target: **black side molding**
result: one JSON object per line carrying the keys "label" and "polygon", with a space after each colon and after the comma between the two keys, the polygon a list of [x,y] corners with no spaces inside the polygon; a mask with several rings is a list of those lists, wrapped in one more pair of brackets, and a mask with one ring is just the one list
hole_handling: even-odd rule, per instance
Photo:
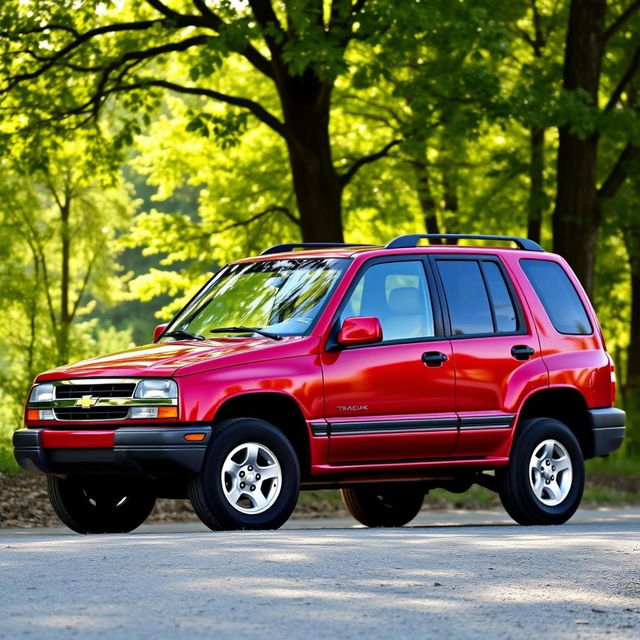
{"label": "black side molding", "polygon": [[625,431],[625,420],[626,416],[625,412],[619,409],[611,407],[612,408],[594,409],[589,411],[592,422],[594,448],[593,455],[594,457],[606,455],[618,449],[621,445],[624,439]]}

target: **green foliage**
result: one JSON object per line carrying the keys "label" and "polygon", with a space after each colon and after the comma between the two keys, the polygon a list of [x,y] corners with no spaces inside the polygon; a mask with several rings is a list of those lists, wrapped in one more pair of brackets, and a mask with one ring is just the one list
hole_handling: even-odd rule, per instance
{"label": "green foliage", "polygon": [[[12,330],[0,339],[0,385],[14,401],[0,418],[7,433],[20,423],[20,404],[32,375],[61,361],[88,356],[148,340],[153,323],[170,318],[219,266],[279,242],[300,240],[302,216],[291,175],[290,152],[298,144],[254,108],[257,104],[282,125],[301,110],[287,109],[281,86],[295,86],[329,128],[331,166],[342,178],[357,165],[342,191],[342,221],[346,241],[382,243],[399,234],[423,231],[429,214],[443,231],[525,234],[531,203],[541,204],[543,245],[551,247],[558,127],[567,126],[579,137],[601,136],[598,178],[602,185],[627,143],[640,143],[640,120],[630,87],[612,109],[603,108],[632,62],[640,15],[631,18],[611,39],[604,60],[598,105],[583,91],[562,91],[562,69],[569,1],[521,0],[382,0],[354,1],[273,0],[271,19],[258,21],[247,2],[208,0],[211,16],[185,0],[165,4],[164,14],[148,2],[77,2],[69,0],[4,0],[0,18],[0,300]],[[640,230],[638,165],[614,199],[604,204],[594,300],[623,385],[628,385],[631,262],[636,256],[627,230]],[[56,198],[72,183],[74,187],[68,312],[62,312],[62,230]],[[532,194],[531,130],[543,130],[542,180]],[[283,60],[276,78],[254,61],[277,61],[278,50]],[[630,4],[609,2],[608,25]],[[71,46],[77,35],[97,29],[100,34]],[[626,398],[635,425],[640,425],[640,411]],[[159,81],[189,90],[169,92]],[[326,112],[318,106],[329,96]]]}

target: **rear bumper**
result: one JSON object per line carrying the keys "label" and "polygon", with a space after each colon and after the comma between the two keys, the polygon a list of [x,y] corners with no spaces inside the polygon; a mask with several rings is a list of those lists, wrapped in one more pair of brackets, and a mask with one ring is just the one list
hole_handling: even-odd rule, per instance
{"label": "rear bumper", "polygon": [[601,409],[594,409],[589,411],[592,421],[594,449],[593,454],[594,457],[605,455],[618,449],[621,445],[624,439],[625,431],[625,421],[626,415],[624,411],[616,408],[605,408]]}
{"label": "rear bumper", "polygon": [[[199,425],[182,425],[167,427],[122,427],[117,429],[96,431],[64,431],[41,429],[23,429],[15,432],[13,439],[15,457],[19,465],[28,470],[40,473],[61,475],[76,474],[110,473],[152,475],[195,473],[200,471],[208,443],[211,437],[211,427]],[[185,440],[184,435],[201,432],[205,436],[202,441],[190,442]]]}

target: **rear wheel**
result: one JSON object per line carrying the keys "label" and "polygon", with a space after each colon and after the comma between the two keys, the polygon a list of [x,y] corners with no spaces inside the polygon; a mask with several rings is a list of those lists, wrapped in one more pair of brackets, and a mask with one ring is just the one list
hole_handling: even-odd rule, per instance
{"label": "rear wheel", "polygon": [[224,421],[216,425],[202,471],[190,484],[189,494],[194,510],[203,523],[213,530],[246,529],[277,529],[288,520],[296,504],[300,486],[300,473],[298,460],[292,445],[282,432],[267,422],[251,418],[238,418]]}
{"label": "rear wheel", "polygon": [[425,496],[425,490],[423,486],[413,483],[390,483],[382,485],[363,485],[341,489],[341,495],[346,508],[356,520],[368,527],[395,527],[402,526],[414,519],[420,510]]}
{"label": "rear wheel", "polygon": [[149,491],[132,487],[130,481],[109,478],[91,479],[63,478],[48,476],[47,481],[48,494],[53,509],[62,522],[71,529],[81,534],[98,533],[122,533],[134,530],[146,520],[154,506],[156,499]]}
{"label": "rear wheel", "polygon": [[522,424],[513,446],[509,465],[496,473],[500,498],[506,510],[515,521],[523,525],[563,524],[574,514],[581,501],[585,481],[584,460],[580,446],[573,432],[561,422],[548,418],[534,418],[526,421]]}

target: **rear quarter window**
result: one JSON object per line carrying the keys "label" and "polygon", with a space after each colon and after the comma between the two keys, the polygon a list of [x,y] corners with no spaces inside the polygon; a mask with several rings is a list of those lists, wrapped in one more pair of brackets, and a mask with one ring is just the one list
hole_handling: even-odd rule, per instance
{"label": "rear quarter window", "polygon": [[577,335],[587,335],[593,333],[593,328],[580,298],[574,286],[562,267],[557,263],[546,260],[538,260],[524,259],[520,261],[522,268],[543,305],[552,324],[559,333]]}

